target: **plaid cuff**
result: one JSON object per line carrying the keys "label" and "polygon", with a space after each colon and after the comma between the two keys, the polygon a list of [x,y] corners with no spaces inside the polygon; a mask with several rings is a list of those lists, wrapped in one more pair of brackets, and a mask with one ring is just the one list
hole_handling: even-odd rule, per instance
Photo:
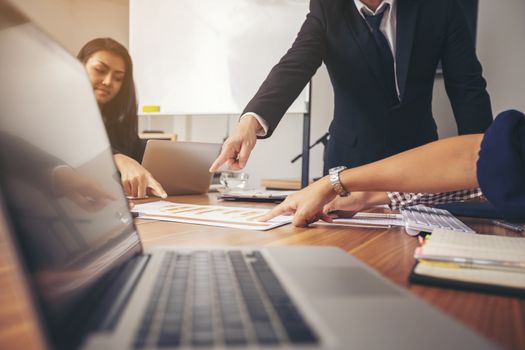
{"label": "plaid cuff", "polygon": [[434,193],[414,193],[392,192],[386,192],[390,200],[389,209],[400,209],[419,204],[428,205],[452,202],[463,201],[482,196],[482,191],[478,188],[474,189],[468,189],[457,191]]}

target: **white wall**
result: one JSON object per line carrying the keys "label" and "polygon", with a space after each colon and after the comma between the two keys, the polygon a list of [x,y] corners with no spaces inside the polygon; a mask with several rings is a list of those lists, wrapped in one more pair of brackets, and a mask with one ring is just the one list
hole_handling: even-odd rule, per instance
{"label": "white wall", "polygon": [[[477,51],[484,68],[484,75],[487,80],[493,108],[495,114],[505,109],[514,108],[525,111],[525,70],[523,66],[525,59],[525,0],[480,0],[478,27]],[[71,52],[75,54],[86,41],[97,36],[111,36],[127,46],[129,26],[128,15],[129,9],[128,0],[13,0],[17,5],[58,40]],[[301,151],[302,116],[286,116],[270,140],[259,141],[245,170],[251,175],[251,185],[258,185],[261,178],[300,178],[300,163],[290,164],[289,160]],[[211,117],[179,117],[160,116],[148,118],[142,118],[140,122],[141,128],[159,129],[177,133],[181,140],[212,142],[221,142],[228,131],[233,129],[238,116]],[[326,132],[333,112],[333,92],[325,69],[323,66],[314,78],[313,93],[312,132],[311,136],[312,142]],[[436,79],[433,106],[438,125],[440,138],[456,134],[456,129],[451,110],[442,79]],[[311,176],[320,176],[322,171],[322,147],[318,146],[312,152],[311,157],[310,172]]]}
{"label": "white wall", "polygon": [[[507,109],[517,109],[525,112],[525,19],[525,0],[479,0],[479,9],[477,43],[477,52],[484,69],[484,76],[487,81],[489,93],[491,97],[492,107],[495,116],[500,112]],[[442,77],[436,80],[433,106],[435,118],[437,119],[440,137],[445,137],[458,134],[456,128],[451,107],[445,92]]]}
{"label": "white wall", "polygon": [[[301,164],[300,160],[291,165],[290,160],[302,151],[302,137],[303,119],[302,115],[285,115],[270,139],[259,140],[244,171],[250,175],[250,186],[258,186],[261,179],[274,178],[301,178]],[[238,116],[223,117],[219,116],[178,117],[164,116],[141,117],[140,129],[164,130],[177,133],[179,141],[216,142],[221,143],[229,131],[233,130],[238,120]],[[313,84],[311,138],[312,143],[327,131],[333,112],[333,93],[326,69],[323,65],[314,78]],[[318,177],[322,176],[323,160],[323,145],[318,145],[312,151],[310,157],[310,177]]]}
{"label": "white wall", "polygon": [[[17,6],[73,54],[77,53],[84,43],[93,38],[101,36],[110,36],[127,46],[129,42],[129,0],[12,0]],[[260,141],[255,149],[246,169],[251,176],[250,183],[254,186],[258,185],[261,178],[300,178],[301,163],[290,164],[290,160],[301,151],[302,139],[302,116],[293,115],[285,117],[271,140]],[[233,130],[239,116],[219,117],[215,116],[185,117],[158,116],[150,118],[141,118],[140,129],[157,129],[177,133],[180,140],[208,142],[221,142],[229,130]],[[332,114],[332,92],[325,69],[321,67],[319,75],[314,79],[312,135],[312,141],[326,132]],[[318,147],[311,152],[311,176],[320,176],[322,171],[322,148]]]}
{"label": "white wall", "polygon": [[[495,115],[505,109],[514,108],[525,112],[525,19],[525,0],[480,0],[478,24],[477,47],[478,56],[483,66],[484,76],[487,81],[493,109]],[[270,140],[259,141],[246,169],[250,173],[253,185],[257,185],[260,178],[299,178],[301,171],[300,163],[292,165],[288,161],[301,150],[302,118],[287,115]],[[322,67],[314,78],[313,94],[312,142],[327,131],[333,111],[333,94],[326,70]],[[441,138],[456,135],[457,131],[449,101],[445,91],[442,77],[436,78],[433,102],[433,110],[438,126],[438,131]],[[188,137],[181,122],[176,123],[175,131],[182,130],[182,139],[219,142],[225,130],[226,121],[203,118],[200,122],[194,118],[191,123],[192,127]],[[322,171],[322,147],[318,146],[311,153],[310,176],[320,176]],[[167,128],[174,127],[164,120],[163,126]],[[232,129],[236,116],[229,121]]]}

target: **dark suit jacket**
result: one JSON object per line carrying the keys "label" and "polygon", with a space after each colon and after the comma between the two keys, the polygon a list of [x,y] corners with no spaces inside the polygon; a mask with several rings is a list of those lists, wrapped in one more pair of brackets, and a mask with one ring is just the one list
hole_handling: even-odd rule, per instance
{"label": "dark suit jacket", "polygon": [[325,169],[338,165],[355,166],[365,164],[437,139],[437,131],[431,108],[433,86],[437,64],[442,61],[446,90],[450,99],[460,134],[484,132],[492,121],[492,112],[480,63],[476,57],[472,35],[468,29],[466,19],[456,0],[397,0],[396,62],[401,101],[398,105],[390,105],[381,70],[380,61],[373,37],[366,23],[356,8],[353,0],[311,0],[309,13],[292,47],[272,70],[244,111],[257,113],[269,123],[269,137],[288,108],[308,82],[322,62],[326,64],[335,93],[335,104],[334,117],[330,127],[330,139],[326,150]]}

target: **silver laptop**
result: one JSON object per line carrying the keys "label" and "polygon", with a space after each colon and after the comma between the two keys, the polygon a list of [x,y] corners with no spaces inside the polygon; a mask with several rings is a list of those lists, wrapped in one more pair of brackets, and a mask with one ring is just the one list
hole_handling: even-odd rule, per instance
{"label": "silver laptop", "polygon": [[0,0],[0,143],[0,217],[6,218],[0,224],[15,244],[33,307],[39,313],[38,322],[50,348],[65,349],[339,349],[488,349],[496,346],[391,282],[340,249],[328,247],[297,247],[190,249],[175,246],[144,251],[127,206],[95,99],[82,65],[37,29],[18,12]]}
{"label": "silver laptop", "polygon": [[142,164],[164,188],[168,195],[179,195],[200,194],[208,192],[212,177],[208,170],[219,153],[221,149],[221,144],[211,143],[183,142],[160,140],[149,140],[146,146],[145,152],[143,157]]}

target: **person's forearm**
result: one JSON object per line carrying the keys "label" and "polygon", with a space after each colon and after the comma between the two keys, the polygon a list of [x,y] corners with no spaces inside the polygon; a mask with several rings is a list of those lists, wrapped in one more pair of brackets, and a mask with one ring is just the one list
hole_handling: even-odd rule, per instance
{"label": "person's forearm", "polygon": [[389,191],[412,192],[438,192],[453,191],[462,189],[479,187],[476,175],[476,163],[483,134],[476,134],[449,138],[434,142],[367,165],[346,170],[341,175],[341,181],[347,191]]}

